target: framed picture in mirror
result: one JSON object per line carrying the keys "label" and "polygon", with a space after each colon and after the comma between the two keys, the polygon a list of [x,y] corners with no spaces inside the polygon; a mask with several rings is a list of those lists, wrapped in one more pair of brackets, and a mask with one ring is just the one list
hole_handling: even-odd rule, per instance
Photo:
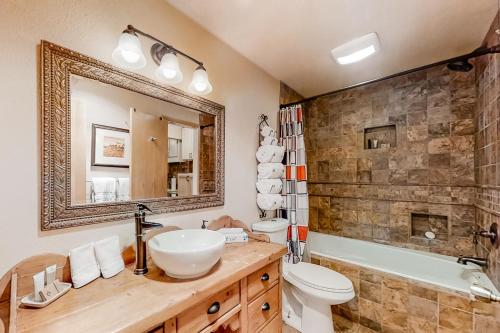
{"label": "framed picture in mirror", "polygon": [[119,128],[96,124],[92,124],[91,164],[92,166],[128,168],[130,163],[130,138],[128,129]]}

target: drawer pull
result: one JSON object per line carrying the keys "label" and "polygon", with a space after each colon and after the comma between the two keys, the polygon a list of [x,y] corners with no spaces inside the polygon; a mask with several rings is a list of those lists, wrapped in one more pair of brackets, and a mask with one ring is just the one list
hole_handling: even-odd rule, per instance
{"label": "drawer pull", "polygon": [[207,313],[209,314],[213,314],[217,313],[220,309],[220,304],[219,302],[215,302],[208,308]]}
{"label": "drawer pull", "polygon": [[263,312],[264,311],[269,311],[271,307],[270,308],[269,302],[268,304],[267,302],[263,304],[261,308]]}
{"label": "drawer pull", "polygon": [[261,277],[261,281],[268,281],[269,279],[269,275],[268,273],[264,273]]}

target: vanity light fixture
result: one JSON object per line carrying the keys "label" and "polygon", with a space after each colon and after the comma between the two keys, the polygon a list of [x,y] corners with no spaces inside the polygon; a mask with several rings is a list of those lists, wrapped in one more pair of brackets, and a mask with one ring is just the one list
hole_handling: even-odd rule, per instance
{"label": "vanity light fixture", "polygon": [[121,67],[128,69],[140,69],[146,66],[146,59],[143,53],[138,34],[156,42],[152,46],[150,52],[153,61],[159,66],[156,71],[157,78],[161,81],[170,84],[179,84],[183,79],[183,75],[179,65],[178,55],[180,55],[196,64],[197,66],[193,74],[192,80],[188,88],[191,93],[199,95],[206,95],[212,91],[212,86],[209,81],[207,73],[203,63],[170,45],[148,34],[137,29],[131,25],[128,25],[119,38],[118,44],[112,54],[112,59]]}
{"label": "vanity light fixture", "polygon": [[380,43],[378,37],[376,33],[371,33],[355,39],[339,46],[331,50],[331,53],[334,59],[341,65],[345,65],[357,62],[362,60],[372,55],[377,52],[380,48]]}

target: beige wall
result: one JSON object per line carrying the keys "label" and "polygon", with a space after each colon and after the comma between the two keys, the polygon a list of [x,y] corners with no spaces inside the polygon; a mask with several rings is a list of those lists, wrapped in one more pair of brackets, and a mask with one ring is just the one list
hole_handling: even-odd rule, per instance
{"label": "beige wall", "polygon": [[[271,77],[161,0],[109,0],[105,1],[91,0],[82,1],[70,0],[1,0],[0,5],[0,44],[2,48],[0,55],[0,152],[2,159],[0,166],[1,183],[0,188],[0,274],[23,258],[42,252],[67,252],[69,248],[114,234],[120,235],[122,244],[131,242],[133,237],[133,224],[129,221],[110,223],[51,232],[40,232],[39,169],[40,157],[38,75],[38,45],[41,38],[111,63],[111,54],[120,33],[127,24],[132,24],[170,43],[205,62],[215,91],[208,98],[226,106],[226,181],[226,207],[171,214],[161,216],[166,224],[175,224],[185,227],[198,227],[203,219],[211,219],[227,213],[248,223],[256,220],[258,216],[255,204],[255,193],[256,163],[254,153],[257,146],[257,115],[265,112],[275,124],[279,93],[279,82]],[[189,81],[191,65],[181,63],[185,76],[184,89]],[[153,67],[150,60],[148,67],[140,72],[152,77]]]}

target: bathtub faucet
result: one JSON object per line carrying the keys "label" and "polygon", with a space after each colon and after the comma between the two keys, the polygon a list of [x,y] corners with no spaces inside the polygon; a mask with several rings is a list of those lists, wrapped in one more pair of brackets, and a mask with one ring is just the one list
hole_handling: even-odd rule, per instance
{"label": "bathtub faucet", "polygon": [[482,267],[488,267],[488,259],[486,258],[472,257],[464,256],[460,255],[458,258],[457,263],[464,264],[462,265],[467,265],[468,262],[470,262]]}

